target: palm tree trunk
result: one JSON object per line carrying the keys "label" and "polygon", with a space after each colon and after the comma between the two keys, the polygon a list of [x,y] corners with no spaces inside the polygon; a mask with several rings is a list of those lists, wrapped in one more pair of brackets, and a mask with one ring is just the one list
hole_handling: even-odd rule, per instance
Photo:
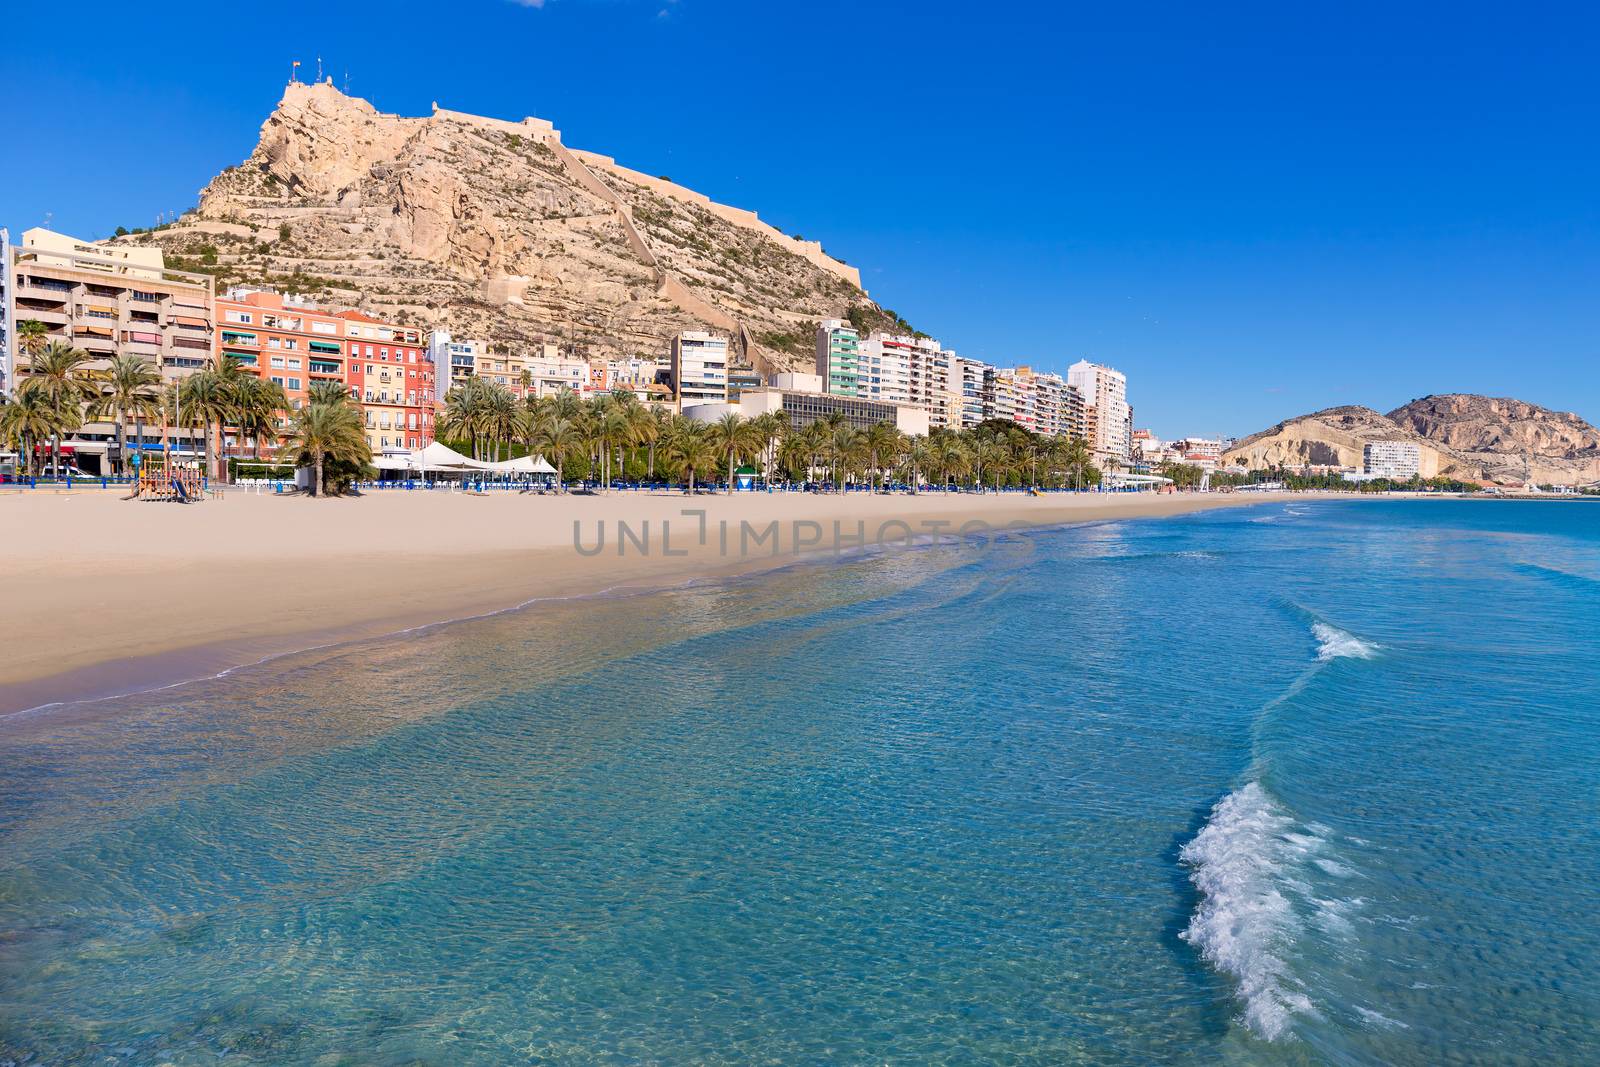
{"label": "palm tree trunk", "polygon": [[323,455],[320,451],[316,453],[315,468],[315,475],[314,496],[320,498],[323,494]]}
{"label": "palm tree trunk", "polygon": [[119,404],[115,413],[116,418],[117,450],[118,459],[115,473],[119,475],[125,471],[126,465],[124,434],[124,412]]}

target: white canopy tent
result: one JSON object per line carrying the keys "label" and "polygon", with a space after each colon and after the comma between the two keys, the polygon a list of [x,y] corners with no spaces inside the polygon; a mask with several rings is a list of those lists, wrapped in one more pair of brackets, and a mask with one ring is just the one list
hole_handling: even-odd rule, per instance
{"label": "white canopy tent", "polygon": [[556,473],[556,469],[547,462],[542,455],[536,458],[529,456],[525,456],[488,465],[488,469],[497,472],[520,474],[533,474],[552,475]]}
{"label": "white canopy tent", "polygon": [[388,453],[374,457],[372,465],[382,472],[423,477],[482,475],[494,480],[504,479],[521,481],[535,479],[549,480],[558,472],[541,456],[536,458],[527,456],[493,463],[471,459],[438,442],[434,442],[422,450]]}

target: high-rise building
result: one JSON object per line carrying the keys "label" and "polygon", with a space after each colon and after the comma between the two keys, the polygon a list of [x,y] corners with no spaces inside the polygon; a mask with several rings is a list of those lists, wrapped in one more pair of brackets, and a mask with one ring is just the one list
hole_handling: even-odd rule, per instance
{"label": "high-rise building", "polygon": [[[23,233],[21,245],[11,248],[12,277],[6,291],[17,323],[35,319],[44,325],[47,341],[63,341],[92,355],[91,369],[104,369],[115,356],[136,355],[158,369],[164,381],[171,383],[205,368],[212,358],[214,301],[211,276],[167,269],[160,248],[95,244],[36,227]],[[115,425],[105,421],[90,421],[73,431],[67,446],[78,465],[91,473],[106,470],[115,444]],[[14,342],[10,347],[7,391],[14,390],[29,374],[28,355]],[[168,435],[181,447],[194,448],[201,443],[197,430],[187,429]],[[15,329],[7,323],[7,337],[14,340]],[[147,434],[144,443],[155,444],[156,434]]]}
{"label": "high-rise building", "polygon": [[[858,373],[855,396],[889,403],[904,404],[912,402],[912,368],[913,354],[919,352],[919,340],[908,336],[894,336],[876,331],[858,345]],[[936,342],[923,342],[937,349]]]}
{"label": "high-rise building", "polygon": [[1420,474],[1421,462],[1420,448],[1415,443],[1403,441],[1376,441],[1366,443],[1363,448],[1363,472],[1370,477],[1380,477],[1398,480],[1407,480]]}
{"label": "high-rise building", "polygon": [[861,396],[860,381],[860,367],[861,355],[859,333],[852,325],[840,319],[825,319],[818,325],[816,372],[823,380],[826,393],[843,396]]}
{"label": "high-rise building", "polygon": [[950,429],[968,429],[981,423],[985,417],[985,385],[988,366],[980,361],[953,355],[951,363],[951,382],[953,392],[959,395],[959,419],[950,423]]}
{"label": "high-rise building", "polygon": [[728,340],[724,337],[701,331],[685,331],[673,338],[671,353],[671,382],[680,410],[686,406],[727,401]]}
{"label": "high-rise building", "polygon": [[1114,369],[1081,359],[1068,369],[1068,382],[1082,394],[1090,425],[1086,439],[1096,453],[1126,461],[1130,457],[1132,412],[1127,400],[1126,377]]}

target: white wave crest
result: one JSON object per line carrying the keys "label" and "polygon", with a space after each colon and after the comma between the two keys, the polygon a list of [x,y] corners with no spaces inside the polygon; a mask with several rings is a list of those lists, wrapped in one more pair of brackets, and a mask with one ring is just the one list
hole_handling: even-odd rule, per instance
{"label": "white wave crest", "polygon": [[1198,949],[1207,962],[1236,981],[1244,1024],[1268,1041],[1289,1037],[1295,1016],[1318,1016],[1303,982],[1294,974],[1288,961],[1289,951],[1305,927],[1294,902],[1307,897],[1308,887],[1296,877],[1306,860],[1326,848],[1326,840],[1306,833],[1257,783],[1252,782],[1219,801],[1205,827],[1179,854],[1203,898],[1182,937]]}
{"label": "white wave crest", "polygon": [[1338,658],[1356,658],[1369,659],[1375,657],[1379,646],[1366,641],[1334,626],[1319,621],[1313,624],[1312,631],[1319,644],[1317,658],[1321,661],[1327,661]]}

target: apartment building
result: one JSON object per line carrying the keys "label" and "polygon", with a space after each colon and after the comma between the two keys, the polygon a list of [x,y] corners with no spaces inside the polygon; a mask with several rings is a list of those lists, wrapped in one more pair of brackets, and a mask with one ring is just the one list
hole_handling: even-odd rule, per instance
{"label": "apartment building", "polygon": [[816,341],[817,352],[816,373],[823,379],[825,392],[834,395],[855,397],[863,394],[860,389],[860,340],[858,331],[845,320],[827,319],[819,323]]}
{"label": "apartment building", "polygon": [[1130,458],[1132,427],[1132,411],[1127,399],[1126,377],[1120,371],[1081,359],[1069,367],[1067,380],[1082,395],[1086,411],[1087,430],[1086,439],[1097,454],[1122,460]]}
{"label": "apartment building", "polygon": [[701,331],[686,331],[673,338],[671,352],[671,383],[680,410],[685,406],[727,401],[728,340],[724,337]]}
{"label": "apartment building", "polygon": [[488,347],[485,342],[474,340],[457,340],[447,331],[435,330],[430,332],[428,339],[428,350],[435,376],[435,404],[442,404],[450,389],[476,375],[477,359],[487,353]]}
{"label": "apartment building", "polygon": [[[171,383],[206,367],[213,355],[214,293],[210,276],[167,269],[160,248],[95,244],[38,227],[23,232],[21,245],[9,248],[10,273],[5,296],[16,322],[36,320],[44,325],[49,340],[66,342],[94,356],[91,368],[104,367],[118,355],[137,355],[158,368],[163,379]],[[114,446],[115,427],[107,422],[88,422],[72,434],[69,444],[80,466],[91,472],[105,469]],[[28,374],[28,357],[12,340],[15,330],[7,322],[7,391],[14,389]],[[184,431],[175,438],[183,448],[199,443],[197,431]],[[159,434],[147,433],[143,443],[155,444]]]}
{"label": "apartment building", "polygon": [[546,397],[568,391],[583,398],[592,394],[592,370],[588,361],[561,355],[559,346],[551,343],[541,343],[522,356],[522,368],[528,372],[531,394],[537,397]]}
{"label": "apartment building", "polygon": [[[887,403],[904,404],[912,402],[911,386],[913,353],[918,352],[918,340],[908,336],[894,336],[875,331],[864,341],[859,343],[856,396]],[[933,348],[937,348],[937,342],[930,342]]]}
{"label": "apartment building", "polygon": [[368,443],[375,454],[386,450],[423,448],[434,440],[436,377],[429,350],[419,330],[387,323],[358,311],[344,310],[334,314],[342,322],[348,351],[346,385],[363,410]]}
{"label": "apartment building", "polygon": [[14,390],[13,329],[14,315],[12,306],[14,290],[11,268],[11,253],[8,229],[0,227],[0,397],[8,396]]}
{"label": "apartment building", "polygon": [[[302,407],[314,381],[346,382],[344,323],[331,311],[323,310],[307,298],[244,287],[234,287],[216,300],[217,329],[215,351],[219,357],[235,359],[245,370],[283,386],[292,411]],[[280,421],[280,429],[287,429],[287,411]]]}

